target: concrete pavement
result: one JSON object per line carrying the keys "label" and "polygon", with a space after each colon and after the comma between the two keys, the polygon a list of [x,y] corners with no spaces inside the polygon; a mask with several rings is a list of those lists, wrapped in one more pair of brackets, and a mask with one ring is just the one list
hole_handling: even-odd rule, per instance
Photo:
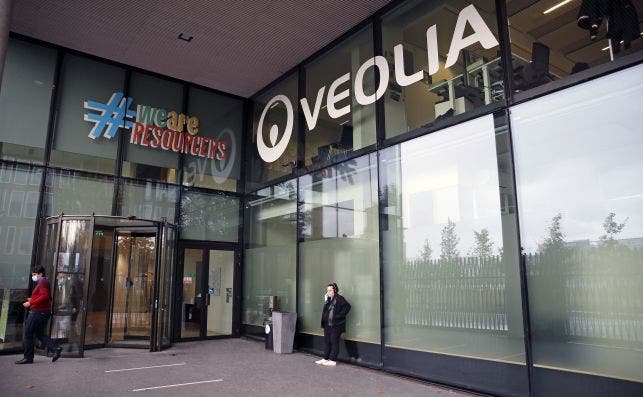
{"label": "concrete pavement", "polygon": [[209,396],[217,395],[234,396],[394,396],[465,397],[473,395],[428,384],[361,367],[340,363],[335,367],[326,367],[314,364],[318,357],[302,353],[279,355],[265,350],[262,343],[245,339],[224,339],[195,342],[178,343],[164,352],[151,353],[145,350],[127,349],[102,349],[86,351],[84,359],[62,358],[54,364],[48,357],[36,356],[35,363],[30,365],[14,365],[21,355],[0,355],[0,396],[96,396],[100,395]]}

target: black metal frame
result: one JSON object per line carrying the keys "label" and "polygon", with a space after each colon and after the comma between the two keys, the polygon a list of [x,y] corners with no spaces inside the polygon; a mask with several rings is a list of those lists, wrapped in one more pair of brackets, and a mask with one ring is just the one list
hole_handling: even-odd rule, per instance
{"label": "black metal frame", "polygon": [[[181,342],[239,337],[241,334],[241,291],[242,287],[241,282],[242,278],[241,247],[240,243],[215,241],[189,240],[180,240],[177,245],[178,254],[175,268],[174,301],[173,332],[173,342]],[[201,250],[204,263],[208,265],[201,268],[207,278],[210,263],[208,254],[209,250],[232,251],[234,256],[233,273],[232,331],[230,335],[224,335],[208,336],[206,327],[207,325],[207,307],[203,306],[200,310],[201,314],[200,333],[199,337],[181,337],[181,327],[182,321],[180,308],[183,300],[183,293],[182,282],[184,271],[184,253],[185,249],[196,249]],[[195,286],[195,288],[201,288],[208,284],[206,283],[200,286]]]}

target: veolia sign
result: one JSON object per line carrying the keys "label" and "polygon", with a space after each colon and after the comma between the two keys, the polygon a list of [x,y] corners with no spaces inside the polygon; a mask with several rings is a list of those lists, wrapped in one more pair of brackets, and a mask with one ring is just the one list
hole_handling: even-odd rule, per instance
{"label": "veolia sign", "polygon": [[[257,128],[257,147],[260,157],[266,162],[274,162],[284,153],[292,135],[294,113],[292,104],[287,96],[280,94],[270,99],[262,111]],[[499,44],[497,40],[476,9],[473,5],[469,5],[460,11],[453,34],[445,65],[445,69],[453,66],[457,61],[462,50],[475,43],[480,43],[484,49],[493,48]],[[361,105],[369,105],[381,98],[385,93],[389,83],[389,66],[387,60],[382,56],[378,55],[367,60],[358,68],[354,79],[353,94],[356,102]],[[318,90],[312,109],[306,98],[300,98],[300,104],[309,130],[313,130],[316,125],[325,95],[328,115],[334,119],[350,113],[350,104],[337,108],[338,102],[350,97],[350,87],[343,87],[344,84],[350,81],[350,73],[346,73],[333,81],[327,91],[325,85]],[[265,117],[269,109],[280,101],[286,108],[287,118],[285,129],[281,138],[278,142],[279,128],[276,124],[271,126],[268,133],[271,147],[265,143],[263,133]],[[397,44],[394,48],[394,57],[395,79],[400,86],[407,86],[422,80],[424,72],[420,70],[410,75],[405,75],[403,52],[403,44]],[[439,69],[439,63],[436,24],[427,28],[426,35],[428,62],[428,75],[434,75]],[[373,94],[368,95],[364,92],[363,83],[364,75],[370,67],[375,68],[375,72],[379,75],[379,85]],[[464,34],[468,22],[474,33],[464,38]]]}

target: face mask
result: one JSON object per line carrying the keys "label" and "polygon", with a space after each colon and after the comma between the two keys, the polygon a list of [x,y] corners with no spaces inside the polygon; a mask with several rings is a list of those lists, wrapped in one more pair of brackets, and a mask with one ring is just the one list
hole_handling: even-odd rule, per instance
{"label": "face mask", "polygon": [[34,282],[38,282],[39,278],[39,276],[32,276],[33,283]]}

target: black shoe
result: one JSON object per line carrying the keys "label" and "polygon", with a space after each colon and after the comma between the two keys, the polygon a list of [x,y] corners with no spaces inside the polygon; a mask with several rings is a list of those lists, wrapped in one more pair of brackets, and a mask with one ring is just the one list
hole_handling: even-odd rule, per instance
{"label": "black shoe", "polygon": [[27,359],[28,358],[23,358],[23,359],[16,361],[15,364],[33,364],[33,360]]}
{"label": "black shoe", "polygon": [[52,359],[52,362],[54,362],[58,360],[61,356],[62,350],[63,350],[62,347],[59,347],[55,349]]}

